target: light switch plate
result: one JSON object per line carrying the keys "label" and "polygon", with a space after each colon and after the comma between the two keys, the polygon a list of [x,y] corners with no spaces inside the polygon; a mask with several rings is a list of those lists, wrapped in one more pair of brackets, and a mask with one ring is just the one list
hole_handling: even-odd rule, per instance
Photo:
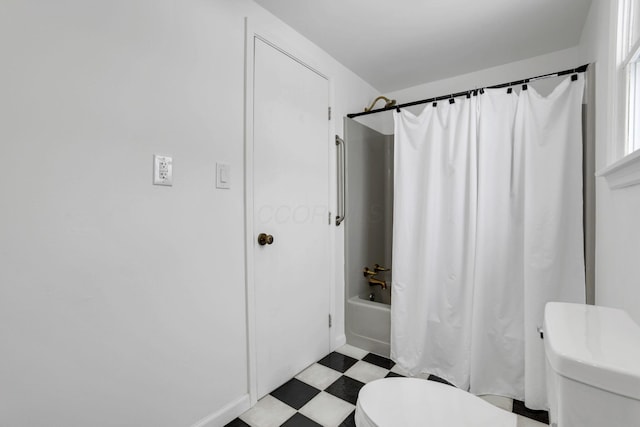
{"label": "light switch plate", "polygon": [[222,163],[216,163],[216,188],[223,189],[229,189],[231,181],[230,170],[230,165]]}
{"label": "light switch plate", "polygon": [[172,157],[159,155],[154,155],[153,181],[153,185],[172,186]]}

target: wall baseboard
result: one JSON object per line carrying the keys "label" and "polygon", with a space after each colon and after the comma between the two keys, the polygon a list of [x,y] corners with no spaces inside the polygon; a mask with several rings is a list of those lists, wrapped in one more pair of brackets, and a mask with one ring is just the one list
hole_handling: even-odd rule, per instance
{"label": "wall baseboard", "polygon": [[190,427],[222,427],[236,418],[250,408],[250,399],[247,393],[219,410],[218,411],[203,418]]}
{"label": "wall baseboard", "polygon": [[332,351],[346,344],[346,335],[344,334],[342,334],[335,337],[331,349]]}

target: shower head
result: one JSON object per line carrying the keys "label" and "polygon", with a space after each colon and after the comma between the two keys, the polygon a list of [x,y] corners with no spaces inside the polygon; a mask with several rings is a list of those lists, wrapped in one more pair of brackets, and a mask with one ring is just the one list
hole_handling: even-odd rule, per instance
{"label": "shower head", "polygon": [[381,99],[385,101],[385,105],[384,108],[388,108],[396,105],[396,100],[393,100],[388,98],[384,96],[378,96],[367,109],[367,107],[364,108],[364,112],[368,112],[372,110],[376,103]]}

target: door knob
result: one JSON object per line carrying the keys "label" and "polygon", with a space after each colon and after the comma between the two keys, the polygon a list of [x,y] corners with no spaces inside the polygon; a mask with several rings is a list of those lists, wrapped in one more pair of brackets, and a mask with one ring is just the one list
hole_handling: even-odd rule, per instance
{"label": "door knob", "polygon": [[263,246],[267,244],[270,245],[273,243],[274,239],[272,235],[269,235],[265,233],[260,233],[258,237],[258,241],[259,245]]}

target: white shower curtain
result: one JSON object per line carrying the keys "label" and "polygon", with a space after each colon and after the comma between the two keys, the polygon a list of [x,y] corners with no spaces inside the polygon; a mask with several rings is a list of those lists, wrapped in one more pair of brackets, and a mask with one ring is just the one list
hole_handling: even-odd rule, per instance
{"label": "white shower curtain", "polygon": [[532,410],[546,408],[543,346],[535,328],[542,324],[543,305],[548,301],[584,302],[584,268],[582,243],[581,102],[584,85],[583,75],[574,81],[567,77],[548,97],[541,97],[532,87],[518,95],[501,90],[487,90],[477,97],[426,107],[418,117],[404,110],[395,114],[395,179],[391,355],[398,364],[412,373],[427,372],[443,377],[459,387],[480,394],[488,393],[523,399]]}
{"label": "white shower curtain", "polygon": [[467,387],[469,382],[469,357],[473,270],[475,246],[476,186],[476,97],[433,108],[427,108],[417,117],[404,110],[396,116],[395,133],[395,177],[393,239],[393,267],[392,342],[395,360],[414,374],[425,370],[445,378],[462,387]]}
{"label": "white shower curtain", "polygon": [[488,89],[479,97],[478,154],[478,201],[476,259],[475,267],[471,359],[471,384],[470,391],[476,394],[492,394],[505,395],[522,399],[524,382],[523,306],[523,280],[523,251],[515,249],[523,246],[522,189],[513,176],[521,172],[520,158],[514,144],[514,127],[518,98],[515,92],[509,93],[504,89]]}
{"label": "white shower curtain", "polygon": [[585,283],[583,237],[582,164],[582,115],[581,104],[584,88],[584,76],[580,74],[577,81],[566,79],[546,98],[541,96],[532,88],[520,94],[515,124],[515,142],[522,153],[524,194],[524,292],[525,370],[525,401],[531,409],[547,408],[544,371],[545,367],[543,342],[539,338],[536,328],[542,326],[544,305],[549,301],[585,302]]}

